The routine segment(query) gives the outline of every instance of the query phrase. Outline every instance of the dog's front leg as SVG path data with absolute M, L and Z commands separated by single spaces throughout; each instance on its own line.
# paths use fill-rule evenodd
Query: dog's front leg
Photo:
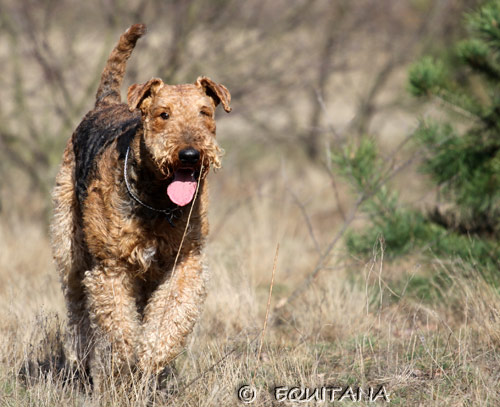
M 98 265 L 85 273 L 84 283 L 88 301 L 87 305 L 93 330 L 97 334 L 96 341 L 111 346 L 111 355 L 105 353 L 101 355 L 97 351 L 95 363 L 102 366 L 93 366 L 93 370 L 102 368 L 110 364 L 105 361 L 111 362 L 111 370 L 116 373 L 129 369 L 135 364 L 136 358 L 135 352 L 136 348 L 139 324 L 139 317 L 135 303 L 133 282 L 129 272 L 119 267 L 109 267 Z M 96 343 L 98 349 L 101 347 Z M 106 374 L 110 372 L 100 372 Z
M 163 282 L 153 294 L 145 310 L 142 334 L 142 340 L 139 346 L 139 366 L 143 371 L 157 373 L 178 355 L 201 312 L 206 295 L 205 286 L 208 271 L 204 268 L 201 255 L 187 257 L 179 263 L 169 279 Z

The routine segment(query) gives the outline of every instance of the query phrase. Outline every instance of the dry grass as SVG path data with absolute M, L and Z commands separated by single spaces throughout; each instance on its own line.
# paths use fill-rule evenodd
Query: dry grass
M 419 16 L 413 12 L 404 12 L 387 25 L 369 15 L 359 20 L 342 14 L 325 20 L 312 3 L 329 8 L 330 2 L 266 2 L 272 14 L 256 13 L 256 20 L 233 20 L 247 14 L 236 1 L 232 12 L 214 30 L 207 21 L 203 30 L 183 39 L 192 42 L 176 75 L 192 81 L 200 72 L 221 80 L 234 92 L 234 113 L 218 122 L 218 136 L 226 151 L 221 172 L 211 175 L 211 234 L 207 251 L 212 277 L 205 310 L 183 353 L 175 361 L 176 373 L 169 380 L 170 393 L 153 393 L 139 381 L 127 386 L 111 379 L 104 394 L 93 393 L 88 383 L 67 384 L 59 369 L 66 320 L 64 302 L 51 257 L 45 218 L 48 196 L 64 142 L 86 109 L 90 108 L 102 63 L 121 29 L 125 26 L 139 1 L 123 3 L 122 13 L 114 11 L 115 2 L 101 2 L 100 6 L 84 2 L 46 2 L 63 8 L 64 14 L 9 0 L 3 3 L 16 12 L 11 35 L 0 46 L 0 58 L 4 63 L 1 132 L 6 132 L 1 149 L 10 144 L 35 171 L 30 179 L 7 151 L 2 149 L 0 201 L 0 406 L 237 406 L 237 389 L 248 383 L 258 390 L 255 406 L 272 406 L 274 386 L 385 386 L 393 406 L 500 406 L 500 295 L 462 265 L 408 258 L 392 264 L 382 261 L 383 250 L 377 245 L 372 259 L 362 260 L 348 257 L 340 239 L 311 286 L 286 306 L 282 305 L 314 269 L 324 250 L 343 226 L 342 213 L 348 213 L 354 202 L 345 184 L 335 193 L 325 169 L 304 158 L 304 137 L 315 125 L 311 119 L 316 100 L 318 66 L 324 27 L 335 27 L 339 34 L 328 87 L 325 91 L 328 112 L 318 124 L 332 147 L 340 142 L 324 126 L 329 123 L 346 138 L 354 135 L 347 131 L 367 91 L 376 84 L 372 76 L 383 68 L 384 54 L 403 51 L 405 42 L 389 30 L 386 48 L 379 33 L 396 21 L 403 37 L 411 37 Z M 130 61 L 126 84 L 169 73 L 169 26 L 182 27 L 190 17 L 164 11 L 188 2 L 155 2 L 166 6 L 160 13 L 150 5 L 143 21 L 155 20 L 150 33 Z M 374 116 L 368 132 L 377 135 L 382 150 L 390 152 L 415 125 L 415 115 L 400 100 L 407 74 L 405 65 L 396 66 L 385 91 L 375 98 L 386 107 Z M 409 202 L 433 200 L 425 181 L 410 168 L 393 181 Z M 45 53 L 45 41 L 54 52 L 49 59 L 66 80 L 62 86 L 47 79 L 44 65 L 33 58 L 31 34 L 42 35 L 39 49 Z M 291 3 L 316 12 L 301 19 L 288 21 L 280 6 L 289 11 Z M 434 2 L 364 2 L 381 6 L 379 18 L 390 9 Z M 262 336 L 277 243 L 279 248 L 266 333 Z M 364 6 L 347 2 L 333 2 L 352 6 L 351 17 L 367 12 Z M 282 70 L 273 71 L 268 61 L 281 62 L 275 57 L 285 50 Z M 432 286 L 431 275 L 446 275 L 446 286 Z M 27 146 L 46 155 L 41 161 L 37 154 L 25 155 Z M 366 25 L 368 38 L 359 39 L 358 32 Z M 64 88 L 71 97 L 73 108 L 66 106 Z M 344 24 L 353 21 L 352 38 Z M 431 27 L 447 30 L 438 20 Z M 341 405 L 374 405 L 344 401 Z M 24 90 L 26 101 L 18 98 Z
M 214 232 L 208 250 L 212 273 L 211 286 L 204 313 L 183 354 L 175 361 L 176 373 L 170 380 L 173 391 L 169 394 L 147 392 L 136 382 L 128 392 L 123 384 L 110 381 L 108 393 L 100 394 L 72 385 L 65 385 L 55 366 L 45 368 L 45 374 L 27 383 L 17 374 L 28 360 L 55 360 L 61 349 L 61 334 L 64 330 L 64 305 L 50 257 L 48 241 L 44 229 L 17 221 L 3 221 L 0 231 L 0 330 L 0 406 L 53 406 L 238 405 L 237 390 L 242 384 L 252 384 L 259 391 L 254 406 L 271 405 L 274 386 L 386 386 L 392 405 L 451 405 L 498 405 L 500 372 L 500 296 L 476 278 L 467 278 L 454 270 L 463 266 L 439 263 L 418 265 L 414 259 L 398 264 L 384 264 L 381 249 L 376 250 L 372 260 L 366 264 L 346 258 L 339 246 L 312 286 L 289 306 L 276 310 L 276 305 L 301 283 L 319 257 L 302 212 L 287 190 L 300 191 L 300 197 L 308 196 L 326 180 L 306 169 L 302 178 L 311 182 L 291 181 L 284 170 L 265 184 L 232 177 L 222 171 L 213 178 L 212 221 Z M 440 287 L 440 301 L 421 301 L 407 289 L 416 276 L 442 271 L 449 276 L 449 287 Z M 325 221 L 317 201 L 304 202 L 320 249 L 342 224 L 337 214 L 331 214 L 329 223 Z M 259 348 L 277 242 L 280 246 L 271 304 L 271 323 L 267 326 L 261 353 Z M 244 199 L 234 207 L 236 200 L 217 198 L 233 196 L 235 189 Z

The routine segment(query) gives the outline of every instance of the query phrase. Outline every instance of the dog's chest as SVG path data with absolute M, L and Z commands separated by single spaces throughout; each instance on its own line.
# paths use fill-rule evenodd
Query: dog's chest
M 139 248 L 138 253 L 138 258 L 140 259 L 140 263 L 142 264 L 144 269 L 149 269 L 153 263 L 157 262 L 157 245 L 153 244 L 150 245 L 143 248 Z
M 153 271 L 157 269 L 169 269 L 173 264 L 180 246 L 182 236 L 177 229 L 163 223 L 161 228 L 142 228 L 138 225 L 133 228 L 134 237 L 129 241 L 134 245 L 127 250 L 130 254 L 128 261 L 138 267 L 141 272 Z M 189 246 L 190 244 L 185 242 L 184 246 Z
M 167 268 L 172 265 L 175 259 L 175 255 L 172 250 L 171 246 L 160 240 L 149 240 L 138 242 L 136 246 L 130 251 L 130 255 L 128 259 L 128 262 L 133 264 L 141 272 L 154 271 L 152 270 Z

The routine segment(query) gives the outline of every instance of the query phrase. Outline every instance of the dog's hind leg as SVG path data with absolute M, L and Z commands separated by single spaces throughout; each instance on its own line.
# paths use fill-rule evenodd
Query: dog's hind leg
M 82 282 L 84 272 L 88 266 L 85 260 L 85 251 L 81 229 L 77 220 L 78 206 L 75 192 L 74 171 L 74 155 L 71 141 L 66 148 L 62 165 L 56 178 L 56 185 L 53 192 L 54 213 L 51 225 L 51 239 L 53 255 L 60 278 L 68 312 L 68 332 L 66 346 L 66 356 L 69 361 L 76 364 L 80 368 L 86 369 L 86 360 L 91 347 L 89 342 L 90 330 L 90 325 L 85 303 L 86 303 L 85 294 Z

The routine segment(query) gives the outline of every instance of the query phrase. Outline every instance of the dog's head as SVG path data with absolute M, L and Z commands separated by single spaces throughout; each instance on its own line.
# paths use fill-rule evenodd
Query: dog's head
M 219 168 L 221 151 L 216 141 L 215 108 L 221 103 L 226 113 L 231 111 L 230 105 L 231 95 L 225 86 L 218 84 L 206 77 L 199 77 L 194 84 L 174 85 L 167 85 L 160 79 L 154 78 L 143 84 L 136 84 L 129 87 L 127 99 L 130 110 L 141 109 L 144 134 L 142 142 L 150 159 L 158 173 L 168 181 L 167 193 L 171 201 L 180 206 L 186 205 L 193 199 L 198 179 L 206 175 L 210 167 Z

